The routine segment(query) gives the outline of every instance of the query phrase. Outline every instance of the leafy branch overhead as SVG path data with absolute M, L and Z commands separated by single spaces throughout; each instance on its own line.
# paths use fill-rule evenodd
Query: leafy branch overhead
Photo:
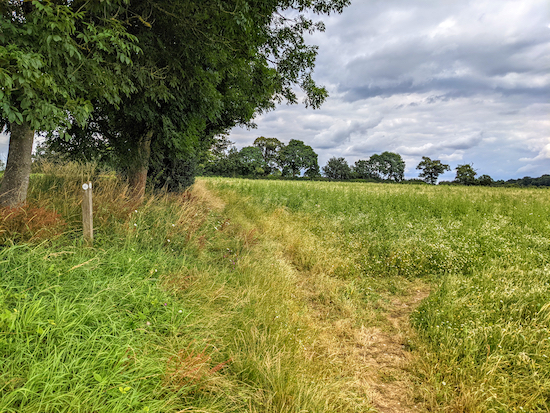
M 93 109 L 91 101 L 99 97 L 115 104 L 120 101 L 120 94 L 130 94 L 134 89 L 132 83 L 121 75 L 123 66 L 131 64 L 131 56 L 139 52 L 135 37 L 127 33 L 116 19 L 96 17 L 91 21 L 84 4 L 75 12 L 75 4 L 58 4 L 36 1 L 22 3 L 8 2 L 2 9 L 3 18 L 0 22 L 0 121 L 3 127 L 13 123 L 27 123 L 33 130 L 50 131 L 67 126 L 73 121 L 83 124 Z
M 175 177 L 165 175 L 183 161 L 189 165 L 185 182 L 194 175 L 193 166 L 211 145 L 214 139 L 236 125 L 253 126 L 252 120 L 257 114 L 273 109 L 280 101 L 297 102 L 296 85 L 304 91 L 306 106 L 318 108 L 327 97 L 326 90 L 314 82 L 312 74 L 318 47 L 306 44 L 304 35 L 325 28 L 309 16 L 341 12 L 350 0 L 154 0 L 116 0 L 108 2 L 62 1 L 53 3 L 35 0 L 21 3 L 9 1 L 1 3 L 3 19 L 0 23 L 0 122 L 10 130 L 15 125 L 25 126 L 14 129 L 26 137 L 25 150 L 18 148 L 11 163 L 9 158 L 0 198 L 11 192 L 7 204 L 15 204 L 25 200 L 30 164 L 29 142 L 35 130 L 49 133 L 52 141 L 73 140 L 102 142 L 91 147 L 106 146 L 116 160 L 117 167 L 126 169 L 130 183 L 138 196 L 143 193 L 149 169 L 159 180 L 158 185 L 164 185 Z

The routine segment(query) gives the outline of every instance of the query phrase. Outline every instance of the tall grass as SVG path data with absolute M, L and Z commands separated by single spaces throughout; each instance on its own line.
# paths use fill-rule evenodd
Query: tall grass
M 544 189 L 407 186 L 371 184 L 304 182 L 275 182 L 210 179 L 208 185 L 228 197 L 239 195 L 270 214 L 277 210 L 294 222 L 298 238 L 307 232 L 313 237 L 312 245 L 296 247 L 306 257 L 295 256 L 295 265 L 311 270 L 320 265 L 331 276 L 342 281 L 339 287 L 356 307 L 358 300 L 367 308 L 385 307 L 384 294 L 404 294 L 415 279 L 434 284 L 434 291 L 413 315 L 412 322 L 421 338 L 409 344 L 422 356 L 414 367 L 419 385 L 417 398 L 432 410 L 469 412 L 550 411 L 549 313 L 550 291 L 550 219 L 548 212 L 550 193 Z
M 316 329 L 308 323 L 308 308 L 296 286 L 296 271 L 281 254 L 281 244 L 262 235 L 254 221 L 263 210 L 226 205 L 198 183 L 190 192 L 177 196 L 162 194 L 148 196 L 142 204 L 136 204 L 128 196 L 127 187 L 112 176 L 103 176 L 71 163 L 32 177 L 28 201 L 39 208 L 59 214 L 66 224 L 62 231 L 47 239 L 7 237 L 0 251 L 0 412 L 294 412 L 369 411 L 368 401 L 346 390 L 347 379 L 336 376 L 330 364 L 313 361 L 304 356 L 315 344 Z M 89 248 L 81 241 L 80 204 L 82 180 L 94 180 L 94 246 Z
M 275 182 L 201 178 L 191 190 L 181 195 L 151 194 L 139 205 L 132 200 L 124 183 L 89 166 L 70 164 L 47 169 L 31 178 L 30 204 L 10 231 L 1 229 L 12 218 L 1 214 L 0 281 L 0 412 L 349 412 L 372 411 L 366 383 L 372 374 L 353 350 L 354 336 L 370 325 L 384 328 L 384 312 L 392 306 L 392 296 L 405 296 L 422 284 L 431 284 L 432 293 L 411 317 L 419 336 L 404 344 L 419 356 L 411 368 L 416 381 L 416 401 L 430 411 L 489 412 L 550 410 L 549 324 L 550 320 L 549 258 L 550 220 L 547 213 L 549 192 L 543 189 L 471 188 L 316 182 Z M 81 241 L 81 183 L 90 178 L 94 183 L 95 246 L 89 248 Z M 64 225 L 52 226 L 47 236 L 36 236 L 41 227 L 33 224 L 57 215 Z

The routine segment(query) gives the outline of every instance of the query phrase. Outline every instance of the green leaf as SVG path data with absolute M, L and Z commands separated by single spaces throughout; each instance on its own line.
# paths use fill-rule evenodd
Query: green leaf
M 94 379 L 100 383 L 102 383 L 104 379 L 103 380 L 102 376 L 97 373 L 93 373 L 93 375 Z

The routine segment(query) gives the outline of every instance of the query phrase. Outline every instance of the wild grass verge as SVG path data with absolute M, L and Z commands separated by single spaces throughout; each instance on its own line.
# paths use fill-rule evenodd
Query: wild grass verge
M 183 195 L 150 195 L 140 205 L 129 199 L 127 186 L 112 177 L 101 177 L 79 165 L 68 164 L 32 177 L 28 200 L 39 208 L 59 215 L 66 224 L 54 237 L 36 238 L 28 225 L 26 238 L 6 235 L 0 254 L 0 411 L 5 412 L 272 412 L 294 412 L 369 411 L 368 402 L 345 388 L 349 380 L 335 376 L 330 362 L 305 358 L 316 341 L 316 330 L 308 324 L 309 307 L 301 300 L 294 269 L 281 254 L 280 244 L 264 236 L 247 212 L 224 204 L 199 183 Z M 82 178 L 94 180 L 95 238 L 93 247 L 88 247 L 81 241 L 80 212 Z

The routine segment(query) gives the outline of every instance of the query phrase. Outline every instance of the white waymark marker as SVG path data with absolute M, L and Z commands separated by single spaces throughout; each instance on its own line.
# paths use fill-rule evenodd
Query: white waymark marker
M 82 205 L 83 223 L 83 233 L 84 239 L 87 243 L 92 244 L 93 242 L 93 218 L 92 195 L 92 182 L 87 182 L 82 185 L 82 189 L 84 190 L 83 197 Z

